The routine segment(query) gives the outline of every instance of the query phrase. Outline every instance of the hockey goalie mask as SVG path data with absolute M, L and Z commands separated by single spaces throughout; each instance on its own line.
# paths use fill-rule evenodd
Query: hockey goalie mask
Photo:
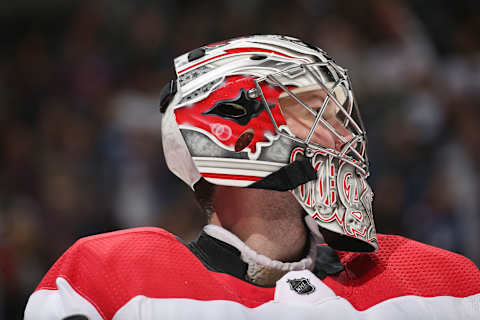
M 161 106 L 163 111 L 162 130 L 165 157 L 170 170 L 192 187 L 203 177 L 211 183 L 221 185 L 291 191 L 330 246 L 338 250 L 370 252 L 378 248 L 371 206 L 373 194 L 366 181 L 369 174 L 365 132 L 346 71 L 340 67 L 323 51 L 294 38 L 281 36 L 250 36 L 205 46 L 175 59 L 177 78 L 162 89 Z

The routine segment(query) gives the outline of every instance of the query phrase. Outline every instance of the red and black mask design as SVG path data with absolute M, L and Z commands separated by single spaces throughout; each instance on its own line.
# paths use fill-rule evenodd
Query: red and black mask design
M 248 125 L 251 119 L 257 117 L 260 113 L 266 111 L 260 100 L 249 98 L 245 89 L 241 88 L 238 96 L 234 99 L 230 99 L 218 101 L 215 105 L 208 110 L 202 113 L 204 115 L 209 115 L 221 117 L 228 120 L 232 120 L 242 126 Z M 269 104 L 269 108 L 275 107 L 273 104 Z
M 248 97 L 248 90 L 255 88 L 254 78 L 242 76 L 228 76 L 222 84 L 205 99 L 195 103 L 181 107 L 175 110 L 176 119 L 181 129 L 199 129 L 209 136 L 213 136 L 215 143 L 230 151 L 248 151 L 250 158 L 254 154 L 258 154 L 259 143 L 268 143 L 276 134 L 270 115 L 266 111 L 266 107 L 259 97 L 254 98 Z M 282 125 L 286 123 L 277 104 L 279 94 L 282 92 L 279 88 L 263 83 L 262 90 L 270 110 L 277 124 Z M 238 150 L 238 142 L 241 137 L 245 140 L 245 133 L 248 133 L 248 140 L 242 143 L 243 148 Z M 194 145 L 189 148 L 193 156 L 195 155 Z

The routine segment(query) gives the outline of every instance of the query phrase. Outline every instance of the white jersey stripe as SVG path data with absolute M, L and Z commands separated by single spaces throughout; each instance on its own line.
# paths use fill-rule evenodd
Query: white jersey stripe
M 72 315 L 83 315 L 88 317 L 88 320 L 104 320 L 95 307 L 72 288 L 68 281 L 60 277 L 56 279 L 56 283 L 58 290 L 39 290 L 33 293 L 30 297 L 27 304 L 24 315 L 24 320 L 60 320 Z
M 345 299 L 338 297 L 327 299 L 317 304 L 294 303 L 271 301 L 256 308 L 248 308 L 236 302 L 220 300 L 212 301 L 203 301 L 188 299 L 155 299 L 142 296 L 138 296 L 132 299 L 115 314 L 114 320 L 151 320 L 155 319 L 170 320 L 216 320 L 233 319 L 252 320 L 257 319 L 288 320 L 295 319 L 310 320 L 331 319 L 354 320 L 403 320 L 407 319 L 424 320 L 478 320 L 480 315 L 480 294 L 464 298 L 459 298 L 444 296 L 440 297 L 426 298 L 415 296 L 407 296 L 391 299 L 363 311 L 358 311 Z
M 332 291 L 318 279 L 312 279 L 307 271 L 295 271 L 286 275 L 283 280 L 304 275 L 311 280 L 316 289 L 312 295 L 299 295 L 288 288 L 290 286 L 277 284 L 275 299 L 255 308 L 248 308 L 237 302 L 223 300 L 205 301 L 181 298 L 165 299 L 151 298 L 141 295 L 135 296 L 115 313 L 114 320 L 151 320 L 155 319 L 172 320 L 202 319 L 207 320 L 240 319 L 245 320 L 260 319 L 264 320 L 311 319 L 378 320 L 382 319 L 397 320 L 411 319 L 424 320 L 430 319 L 443 320 L 476 320 L 480 319 L 480 294 L 462 298 L 443 296 L 426 298 L 417 296 L 404 296 L 387 300 L 363 311 L 358 311 L 345 299 L 334 295 Z M 25 320 L 59 320 L 69 316 L 81 314 L 87 316 L 89 320 L 104 320 L 94 306 L 75 291 L 64 278 L 58 278 L 56 282 L 59 290 L 38 290 L 29 299 L 25 313 Z

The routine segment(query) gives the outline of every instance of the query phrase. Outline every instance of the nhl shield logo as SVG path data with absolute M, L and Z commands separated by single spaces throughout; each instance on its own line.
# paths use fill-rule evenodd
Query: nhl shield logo
M 295 279 L 288 279 L 287 282 L 290 286 L 291 290 L 292 290 L 301 295 L 307 295 L 312 293 L 315 291 L 315 287 L 310 283 L 309 279 L 302 277 L 303 278 Z

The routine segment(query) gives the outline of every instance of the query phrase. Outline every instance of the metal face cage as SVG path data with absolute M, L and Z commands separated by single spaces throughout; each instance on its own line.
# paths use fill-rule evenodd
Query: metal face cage
M 306 156 L 318 151 L 350 164 L 357 169 L 357 173 L 365 178 L 369 176 L 369 165 L 368 161 L 366 132 L 352 90 L 351 83 L 346 71 L 331 61 L 297 65 L 255 80 L 256 89 L 250 90 L 248 95 L 260 97 L 277 133 L 306 146 Z M 267 100 L 260 85 L 265 83 L 283 90 L 278 99 L 278 104 L 287 123 L 287 126 L 279 126 L 268 106 Z

